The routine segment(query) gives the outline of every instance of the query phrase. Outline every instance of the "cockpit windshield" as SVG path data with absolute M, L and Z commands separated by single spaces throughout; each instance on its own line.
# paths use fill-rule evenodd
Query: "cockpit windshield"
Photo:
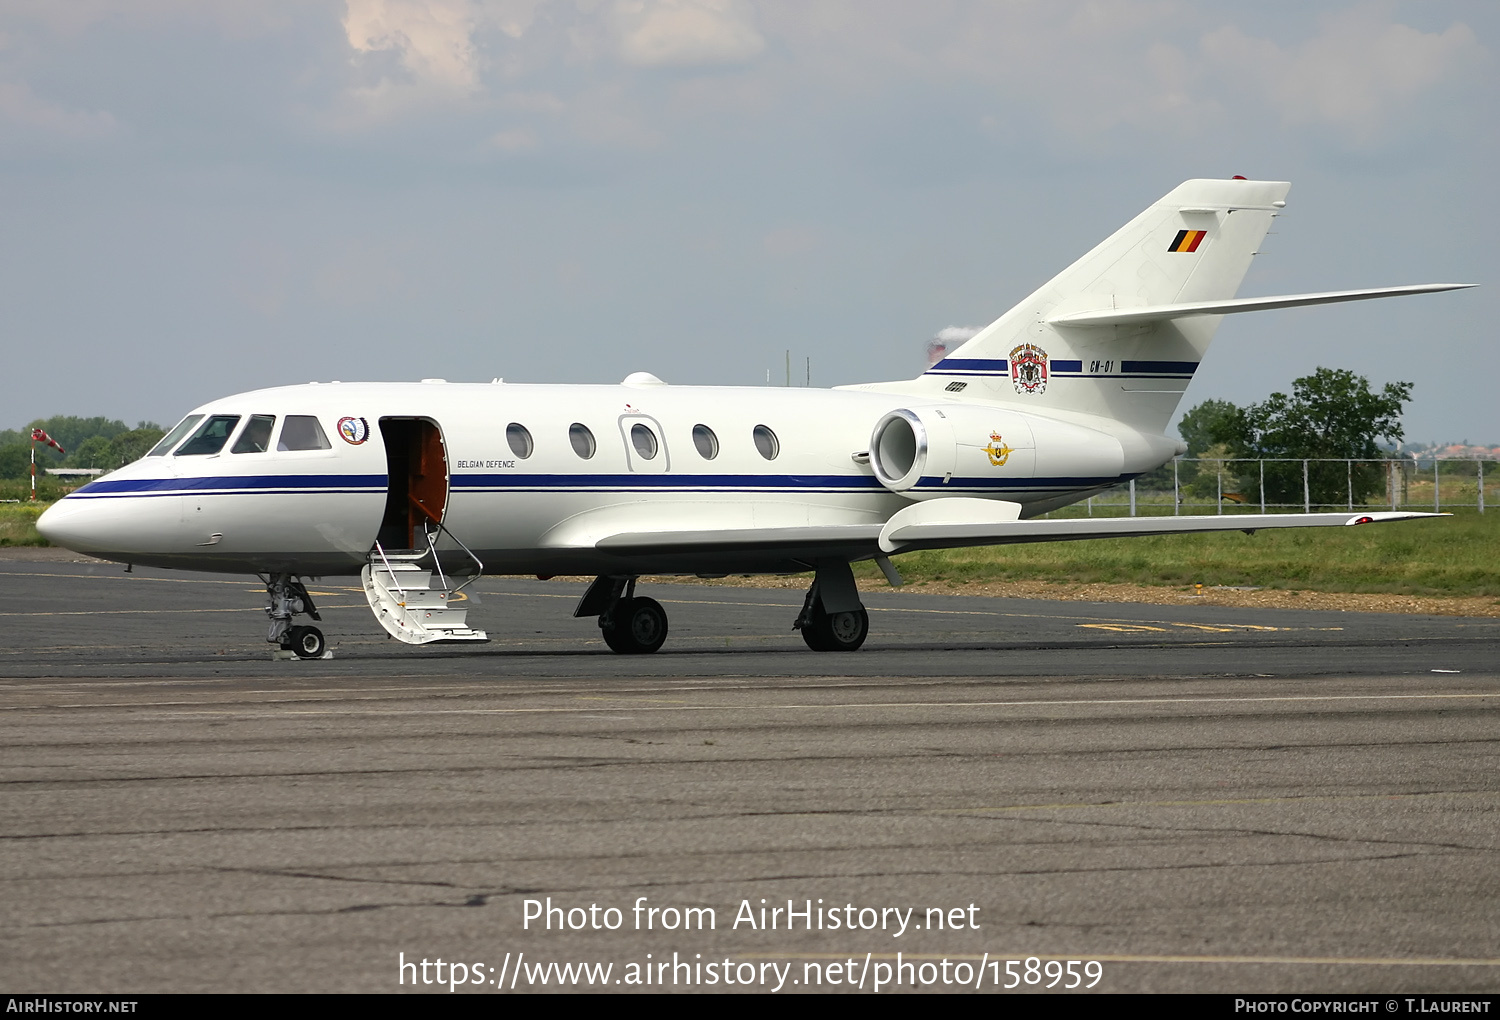
M 239 415 L 212 415 L 206 420 L 186 443 L 176 451 L 176 456 L 203 455 L 216 454 L 222 449 L 240 419 Z
M 203 416 L 199 415 L 188 415 L 148 452 L 147 456 L 152 457 L 166 455 L 186 435 Z
M 270 439 L 275 417 L 270 415 L 252 415 L 247 425 L 230 451 L 236 454 L 265 452 L 269 447 Z

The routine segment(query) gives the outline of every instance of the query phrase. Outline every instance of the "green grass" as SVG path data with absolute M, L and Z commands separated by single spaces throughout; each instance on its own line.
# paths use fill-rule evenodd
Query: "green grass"
M 0 547 L 9 546 L 44 546 L 48 544 L 35 530 L 35 521 L 50 504 L 39 500 L 35 503 L 25 502 L 18 504 L 0 503 Z
M 1112 582 L 1162 586 L 1239 585 L 1319 591 L 1455 595 L 1500 595 L 1500 510 L 1481 515 L 1469 510 L 1453 517 L 1344 528 L 1262 531 L 1250 536 L 1237 532 L 1094 540 L 910 553 L 893 559 L 907 581 L 1046 581 L 1066 583 Z M 858 576 L 879 576 L 874 564 L 857 564 Z

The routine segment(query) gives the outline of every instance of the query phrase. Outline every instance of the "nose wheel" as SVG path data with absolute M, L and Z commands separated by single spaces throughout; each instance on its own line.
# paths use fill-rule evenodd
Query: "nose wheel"
M 274 573 L 265 578 L 268 598 L 266 611 L 270 620 L 267 641 L 277 645 L 281 651 L 272 656 L 286 658 L 288 653 L 303 659 L 318 659 L 330 656 L 323 633 L 316 627 L 292 624 L 296 615 L 305 615 L 321 623 L 321 618 L 304 584 L 292 574 Z
M 318 628 L 310 626 L 294 626 L 289 629 L 281 647 L 285 650 L 295 653 L 299 658 L 314 659 L 322 658 L 326 650 L 326 642 L 323 634 Z

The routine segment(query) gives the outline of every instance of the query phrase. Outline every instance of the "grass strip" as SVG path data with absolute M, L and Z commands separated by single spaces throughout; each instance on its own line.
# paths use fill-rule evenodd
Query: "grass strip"
M 1343 528 L 1262 531 L 1250 536 L 1239 532 L 1153 536 L 917 552 L 893 557 L 898 568 L 907 581 L 1044 581 L 1064 583 L 1123 583 L 1160 586 L 1223 585 L 1334 592 L 1452 595 L 1500 595 L 1500 511 L 1486 514 L 1467 512 L 1453 517 Z M 858 576 L 877 576 L 874 564 L 856 564 Z

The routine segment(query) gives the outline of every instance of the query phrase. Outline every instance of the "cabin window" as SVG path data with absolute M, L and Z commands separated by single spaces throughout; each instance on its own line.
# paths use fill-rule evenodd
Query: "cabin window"
M 638 423 L 632 426 L 630 433 L 632 444 L 636 452 L 642 459 L 649 460 L 656 458 L 658 450 L 657 438 L 650 428 L 643 424 Z
M 331 450 L 331 446 L 316 417 L 305 415 L 288 415 L 285 420 L 277 447 L 278 451 Z
M 523 425 L 514 422 L 507 425 L 506 436 L 509 447 L 518 458 L 525 459 L 532 455 L 534 448 L 533 439 L 528 429 Z
M 575 453 L 582 459 L 590 459 L 595 455 L 597 448 L 596 440 L 590 429 L 581 423 L 573 423 L 569 429 L 569 439 Z
M 235 454 L 248 453 L 261 453 L 269 449 L 271 435 L 276 416 L 266 415 L 253 415 L 230 451 Z
M 215 415 L 207 418 L 189 440 L 175 452 L 177 456 L 218 454 L 223 447 L 240 419 L 239 415 Z
M 711 428 L 702 424 L 694 425 L 692 432 L 693 441 L 697 450 L 704 459 L 711 460 L 715 459 L 719 452 L 719 445 L 716 435 Z
M 190 415 L 186 417 L 148 452 L 147 456 L 162 456 L 168 453 L 201 419 L 203 415 Z
M 774 432 L 768 427 L 764 425 L 757 425 L 753 431 L 753 438 L 757 450 L 767 460 L 773 460 L 779 455 L 779 442 Z

